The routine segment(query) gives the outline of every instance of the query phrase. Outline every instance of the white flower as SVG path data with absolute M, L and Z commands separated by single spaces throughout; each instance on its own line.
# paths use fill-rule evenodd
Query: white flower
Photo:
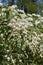
M 17 9 L 18 12 L 23 13 L 24 13 L 24 11 L 19 9 Z
M 14 11 L 13 13 L 12 11 L 12 15 L 15 15 Z
M 16 30 L 20 30 L 20 28 L 18 27 L 16 27 Z
M 19 62 L 22 62 L 22 60 L 19 60 Z
M 4 21 L 7 21 L 7 19 L 4 19 Z
M 27 34 L 27 30 L 26 29 L 22 32 L 25 34 Z
M 42 36 L 43 38 L 43 33 L 39 36 Z
M 20 18 L 25 19 L 26 17 L 25 13 L 19 15 L 22 17 Z
M 35 22 L 35 25 L 38 25 L 40 23 L 40 19 L 39 22 L 37 19 Z
M 9 50 L 6 51 L 9 52 Z
M 28 21 L 33 21 L 33 19 L 34 18 L 30 17 L 29 16 Z
M 32 15 L 30 14 L 28 14 L 26 15 L 32 17 Z
M 12 58 L 12 63 L 16 63 L 15 62 Z
M 43 17 L 40 17 L 39 19 L 42 23 L 43 21 Z
M 13 18 L 17 20 L 17 16 L 16 16 Z
M 40 54 L 41 57 L 43 57 L 43 54 Z
M 1 32 L 1 36 L 3 39 L 3 34 Z
M 34 25 L 30 22 L 26 24 L 28 24 L 28 26 L 32 26 Z
M 4 16 L 4 13 L 2 11 L 1 15 Z
M 41 17 L 41 16 L 37 14 L 37 17 Z
M 37 35 L 37 34 L 34 30 L 33 33 L 33 35 L 34 33 L 36 37 Z
M 35 12 L 34 14 L 31 15 L 36 16 Z
M 9 23 L 8 26 L 12 26 L 12 23 Z
M 7 55 L 4 56 L 7 58 Z
M 39 34 L 41 35 L 37 35 L 40 37 L 43 37 L 43 33 Z
M 10 57 L 7 57 L 8 62 L 10 59 Z
M 2 11 L 6 11 L 6 9 L 4 8 L 2 8 Z
M 40 17 L 40 15 L 36 14 L 32 14 L 33 16 Z
M 11 6 L 13 9 L 17 8 L 17 5 L 13 5 Z

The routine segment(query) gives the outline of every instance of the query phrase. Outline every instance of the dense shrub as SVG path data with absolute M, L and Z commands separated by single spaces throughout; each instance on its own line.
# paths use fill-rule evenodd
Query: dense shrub
M 30 15 L 32 14 L 28 14 L 26 15 L 23 11 L 23 14 L 19 14 L 18 10 L 15 10 L 15 6 L 8 6 L 10 7 L 6 6 L 2 6 L 1 8 L 0 6 L 0 65 L 43 65 L 43 48 L 42 50 L 43 46 L 40 45 L 40 43 L 43 43 L 43 29 L 42 31 L 43 27 L 43 24 L 42 26 L 43 21 L 43 17 L 42 17 L 39 15 L 34 14 Z M 20 12 L 22 12 L 21 10 Z

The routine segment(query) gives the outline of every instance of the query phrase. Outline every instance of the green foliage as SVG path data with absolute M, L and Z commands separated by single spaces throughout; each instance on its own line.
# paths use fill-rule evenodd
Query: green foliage
M 20 6 L 23 5 L 25 9 L 26 7 L 28 11 L 26 12 L 31 13 L 39 13 L 38 10 L 39 8 L 39 10 L 43 10 L 43 5 L 39 3 L 37 3 L 37 0 L 24 0 L 26 1 L 23 0 L 23 2 L 21 5 L 21 0 L 18 0 L 18 8 L 22 7 Z M 43 2 L 43 1 L 42 0 L 42 2 Z M 40 13 L 41 13 L 41 12 L 40 11 Z
M 39 42 L 40 41 L 40 44 L 41 42 L 43 38 L 43 37 L 39 36 L 42 38 L 41 41 L 39 40 L 37 38 L 38 36 L 37 35 L 38 33 L 36 32 L 39 32 L 39 30 L 40 30 L 43 28 L 40 29 L 41 26 L 42 25 L 41 23 L 39 28 L 39 25 L 34 23 L 36 22 L 34 21 L 36 21 L 38 17 L 35 18 L 33 14 L 32 17 L 32 18 L 27 16 L 27 14 L 26 16 L 24 12 L 24 14 L 20 14 L 16 11 L 14 10 L 14 6 L 10 7 L 11 6 L 7 7 L 9 6 L 4 6 L 3 8 L 3 5 L 0 9 L 0 65 L 43 65 L 43 55 L 41 55 L 40 46 Z M 42 32 L 41 30 L 40 32 L 41 34 Z M 24 19 L 23 17 L 24 15 Z M 31 25 L 30 23 L 31 21 Z

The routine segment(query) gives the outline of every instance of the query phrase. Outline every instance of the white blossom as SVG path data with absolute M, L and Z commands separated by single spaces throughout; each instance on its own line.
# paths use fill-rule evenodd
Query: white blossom
M 2 12 L 7 10 L 6 9 L 6 8 L 2 8 Z
M 7 57 L 8 62 L 10 59 L 10 57 Z
M 32 13 L 32 16 L 39 17 L 41 16 L 39 15 L 34 13 L 33 15 Z
M 7 55 L 4 56 L 7 58 Z
M 2 39 L 3 38 L 3 34 L 1 34 Z
M 35 25 L 39 25 L 37 24 L 42 23 L 40 21 L 36 20 L 35 23 Z

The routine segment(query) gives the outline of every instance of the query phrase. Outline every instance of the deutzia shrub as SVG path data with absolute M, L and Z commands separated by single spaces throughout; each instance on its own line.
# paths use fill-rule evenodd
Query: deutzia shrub
M 43 21 L 43 17 L 39 16 L 41 15 L 32 14 L 28 14 L 26 15 L 23 11 L 22 15 L 21 13 L 19 14 L 18 10 L 15 10 L 16 5 L 15 7 L 14 5 L 12 6 L 7 7 L 9 6 L 2 6 L 0 9 L 0 65 L 43 65 L 43 44 L 42 46 L 43 40 L 43 32 L 42 28 L 43 30 L 43 24 L 42 26 Z

